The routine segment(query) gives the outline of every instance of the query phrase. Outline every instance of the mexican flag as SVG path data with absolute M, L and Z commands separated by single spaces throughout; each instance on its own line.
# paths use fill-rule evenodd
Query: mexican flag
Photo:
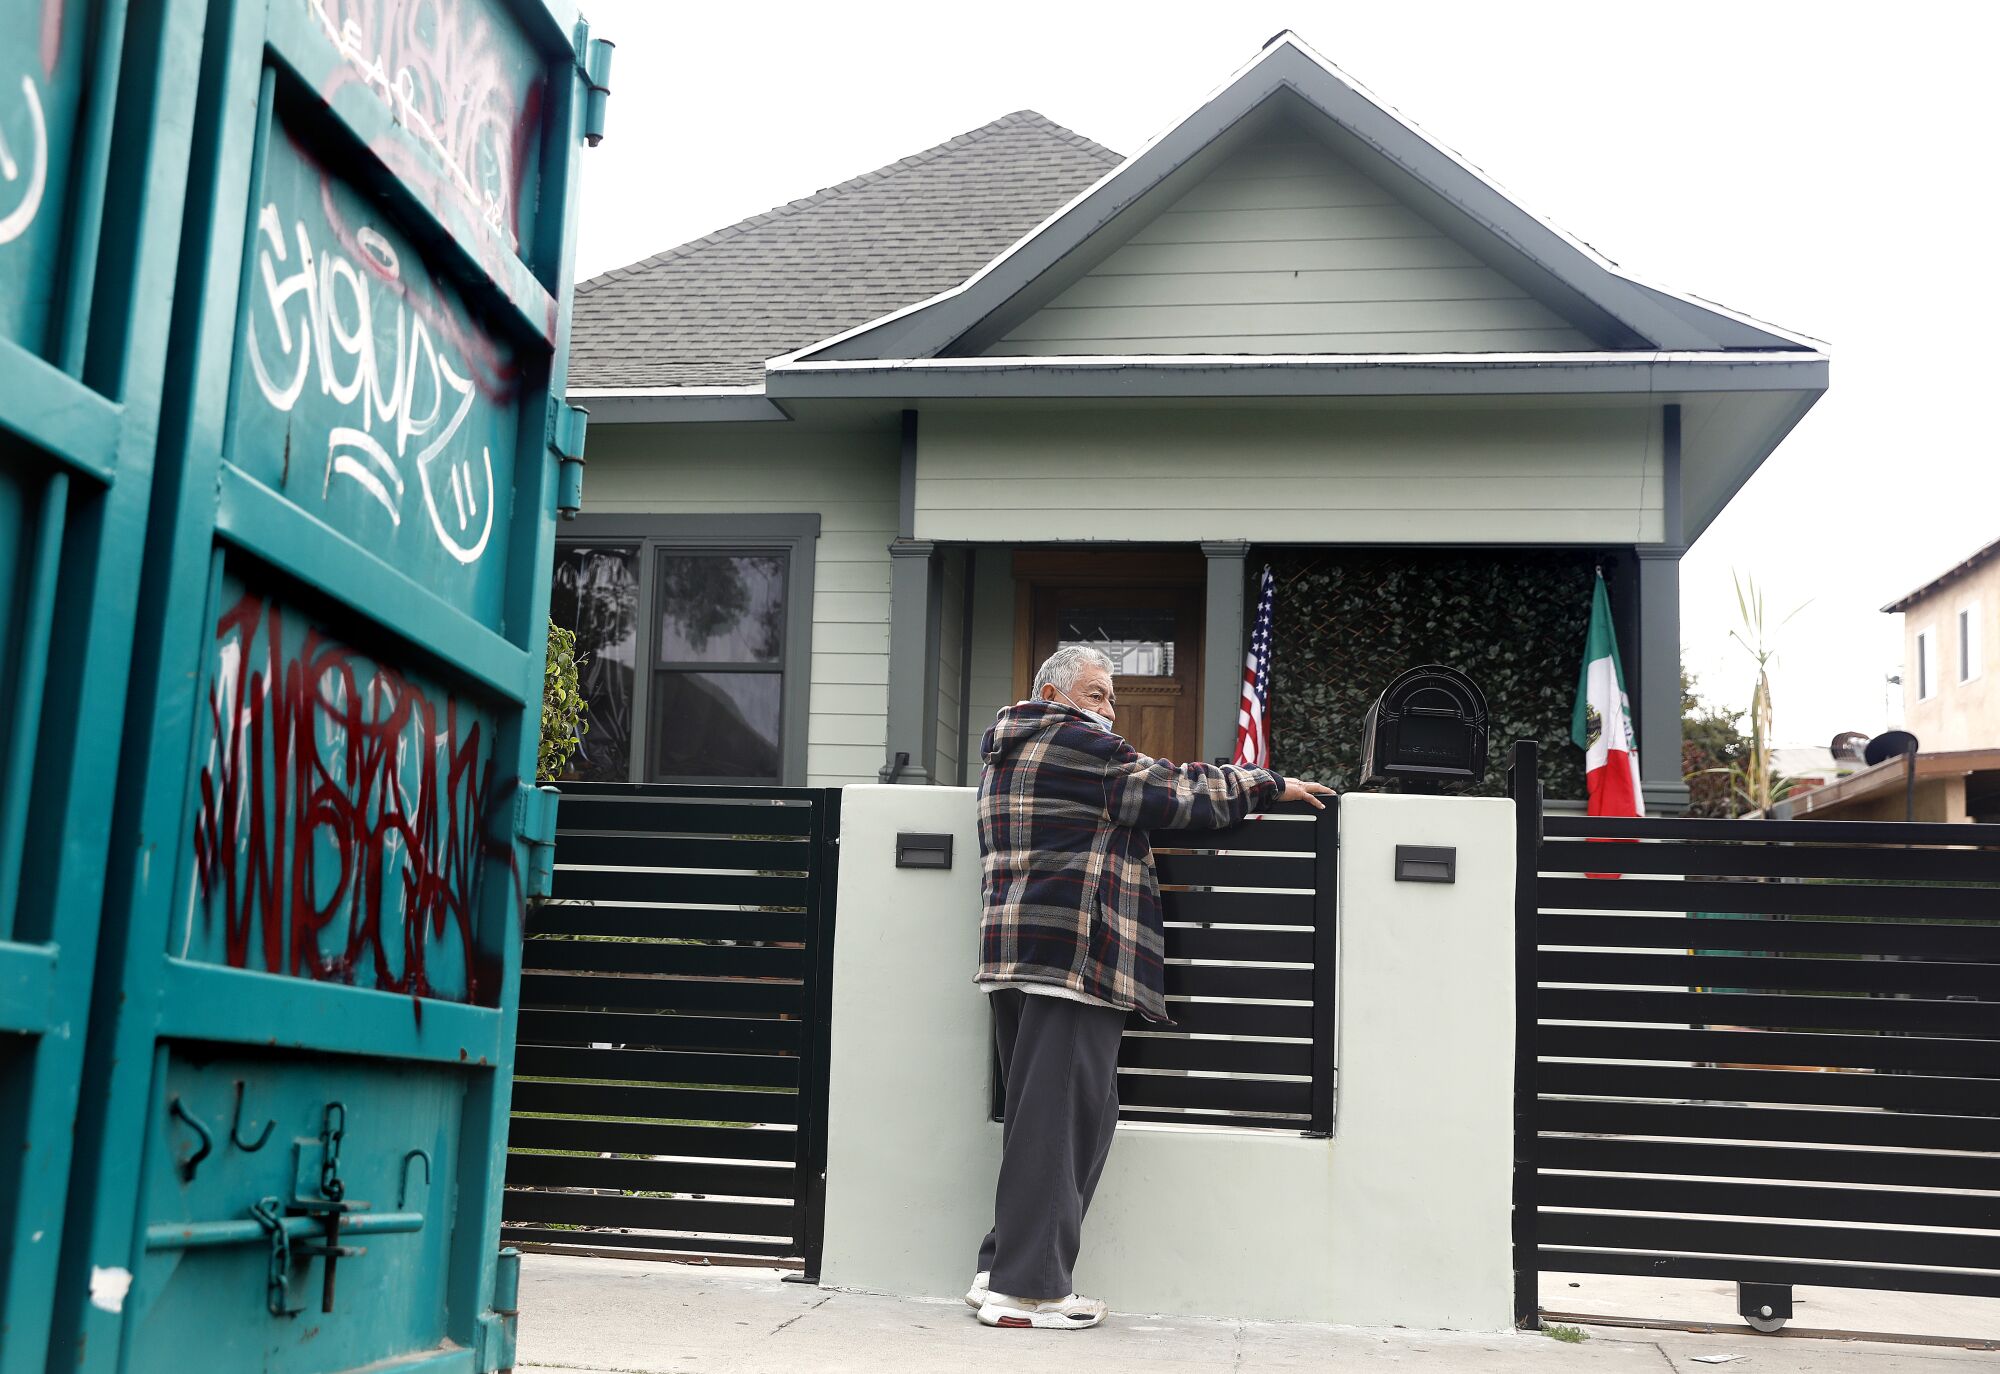
M 1637 816 L 1642 814 L 1638 753 L 1627 692 L 1610 616 L 1606 587 L 1600 570 L 1595 582 L 1590 623 L 1573 713 L 1571 733 L 1575 743 L 1586 751 L 1587 813 L 1594 816 Z

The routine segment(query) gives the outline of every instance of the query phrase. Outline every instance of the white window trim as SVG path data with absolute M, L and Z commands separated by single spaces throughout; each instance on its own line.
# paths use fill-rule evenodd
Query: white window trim
M 1961 685 L 1978 680 L 1983 670 L 1982 656 L 1984 647 L 1981 634 L 1983 606 L 1976 598 L 1957 607 L 1957 624 L 1959 645 L 1958 664 L 1960 671 L 1956 679 Z

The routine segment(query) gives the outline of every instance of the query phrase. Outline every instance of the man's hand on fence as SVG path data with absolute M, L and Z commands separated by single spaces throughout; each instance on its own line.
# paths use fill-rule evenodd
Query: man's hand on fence
M 1324 810 L 1324 803 L 1317 798 L 1336 795 L 1333 788 L 1317 782 L 1287 777 L 1285 781 L 1285 788 L 1279 800 L 1283 802 L 1303 801 L 1318 810 Z

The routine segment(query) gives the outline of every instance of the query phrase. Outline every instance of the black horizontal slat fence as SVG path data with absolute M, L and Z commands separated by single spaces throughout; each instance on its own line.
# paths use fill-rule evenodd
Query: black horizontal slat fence
M 1578 1272 L 2000 1296 L 2000 826 L 1599 818 L 1543 815 L 1531 746 L 1517 746 L 1512 788 L 1518 811 L 1519 1046 L 1516 1199 L 1517 1316 L 1535 1317 L 1539 1272 Z
M 1169 1026 L 1130 1017 L 1121 1048 L 1118 1085 L 1122 1121 L 1283 1130 L 1322 1135 L 1331 1131 L 1334 1081 L 1333 1026 L 1338 851 L 1336 813 L 1297 805 L 1260 813 L 1224 830 L 1154 832 L 1152 839 L 1163 905 Z M 1005 1113 L 996 1071 L 993 1114 Z
M 817 1272 L 823 1207 L 828 1028 L 839 790 L 570 783 L 561 789 L 553 898 L 533 915 L 523 953 L 522 993 L 503 1221 L 504 1240 L 537 1249 L 758 1258 Z

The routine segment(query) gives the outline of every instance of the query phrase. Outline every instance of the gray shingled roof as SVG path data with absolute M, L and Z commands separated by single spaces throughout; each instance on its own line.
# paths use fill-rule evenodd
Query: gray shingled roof
M 681 387 L 760 383 L 765 359 L 798 349 L 959 284 L 1120 161 L 1120 155 L 1031 111 L 1018 111 L 902 160 L 576 286 L 570 376 L 572 387 Z

